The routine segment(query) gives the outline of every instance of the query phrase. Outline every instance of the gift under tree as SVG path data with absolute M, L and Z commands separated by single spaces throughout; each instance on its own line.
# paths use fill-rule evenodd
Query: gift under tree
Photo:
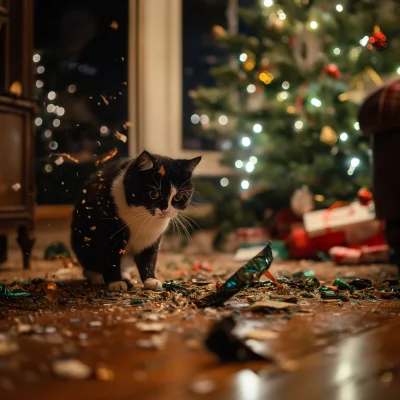
M 400 72 L 397 55 L 400 50 L 400 41 L 397 34 L 400 17 L 400 4 L 391 0 L 372 1 L 360 0 L 333 2 L 329 0 L 309 0 L 279 1 L 266 0 L 255 2 L 254 8 L 239 10 L 240 20 L 251 34 L 242 34 L 216 25 L 213 30 L 214 39 L 230 54 L 230 62 L 216 66 L 211 72 L 216 81 L 213 88 L 199 88 L 190 94 L 197 106 L 197 113 L 191 118 L 203 131 L 220 140 L 224 163 L 237 172 L 228 178 L 221 176 L 221 186 L 235 189 L 238 197 L 244 192 L 267 187 L 285 194 L 288 203 L 295 190 L 305 184 L 315 196 L 317 208 L 328 208 L 338 201 L 354 201 L 359 188 L 370 187 L 370 156 L 369 139 L 359 134 L 358 106 L 369 91 Z

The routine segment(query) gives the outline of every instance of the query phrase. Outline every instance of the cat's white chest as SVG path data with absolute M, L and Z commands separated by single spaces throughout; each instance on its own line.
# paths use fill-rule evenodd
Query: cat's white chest
M 146 208 L 142 206 L 136 207 L 129 207 L 126 202 L 123 184 L 124 174 L 120 174 L 115 180 L 111 190 L 118 212 L 119 217 L 123 220 L 130 232 L 129 241 L 126 250 L 130 253 L 137 254 L 154 244 L 159 237 L 164 233 L 168 226 L 170 219 L 168 218 L 155 218 L 148 212 Z

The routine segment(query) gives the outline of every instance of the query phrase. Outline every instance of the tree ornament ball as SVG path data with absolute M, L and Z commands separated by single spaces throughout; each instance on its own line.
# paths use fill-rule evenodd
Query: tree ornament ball
M 324 126 L 321 131 L 320 136 L 320 141 L 328 145 L 333 145 L 337 142 L 338 138 L 337 134 L 334 129 L 330 126 Z
M 214 37 L 219 38 L 224 37 L 226 34 L 226 30 L 222 27 L 218 25 L 214 25 L 212 29 L 212 34 L 213 32 Z
M 339 79 L 341 76 L 340 70 L 339 69 L 337 65 L 333 63 L 327 64 L 329 65 L 324 66 L 324 72 L 326 72 L 331 78 L 335 79 Z
M 365 188 L 363 188 L 359 190 L 357 197 L 358 202 L 362 205 L 366 206 L 370 204 L 373 200 L 373 197 L 372 192 Z
M 370 50 L 374 49 L 378 50 L 382 50 L 387 48 L 386 36 L 382 33 L 379 26 L 375 26 L 372 34 L 369 39 L 368 49 Z

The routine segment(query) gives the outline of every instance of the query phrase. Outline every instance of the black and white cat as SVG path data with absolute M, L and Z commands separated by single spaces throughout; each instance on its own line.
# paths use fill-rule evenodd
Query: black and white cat
M 161 282 L 155 278 L 155 268 L 161 239 L 172 218 L 176 217 L 179 210 L 184 210 L 188 205 L 193 193 L 192 172 L 201 160 L 201 156 L 190 160 L 177 160 L 143 151 L 139 157 L 129 160 L 119 160 L 111 162 L 103 169 L 92 175 L 86 184 L 76 204 L 73 215 L 71 240 L 73 249 L 84 270 L 85 276 L 94 283 L 105 283 L 110 291 L 125 291 L 132 286 L 128 279 L 124 279 L 121 264 L 122 258 L 131 255 L 134 259 L 145 288 L 156 290 L 161 288 Z

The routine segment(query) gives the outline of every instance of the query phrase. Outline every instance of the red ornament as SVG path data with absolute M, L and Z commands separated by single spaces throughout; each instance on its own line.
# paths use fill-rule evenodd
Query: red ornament
M 325 66 L 324 67 L 324 72 L 326 72 L 331 78 L 335 79 L 339 79 L 341 76 L 341 74 L 337 65 L 332 63 Z
M 372 202 L 373 202 L 373 197 L 372 192 L 365 188 L 363 188 L 359 190 L 357 197 L 358 202 L 362 205 L 367 206 Z
M 374 49 L 381 50 L 387 48 L 386 37 L 381 31 L 379 27 L 380 26 L 375 26 L 372 34 L 370 38 L 369 39 L 368 49 L 370 50 Z

